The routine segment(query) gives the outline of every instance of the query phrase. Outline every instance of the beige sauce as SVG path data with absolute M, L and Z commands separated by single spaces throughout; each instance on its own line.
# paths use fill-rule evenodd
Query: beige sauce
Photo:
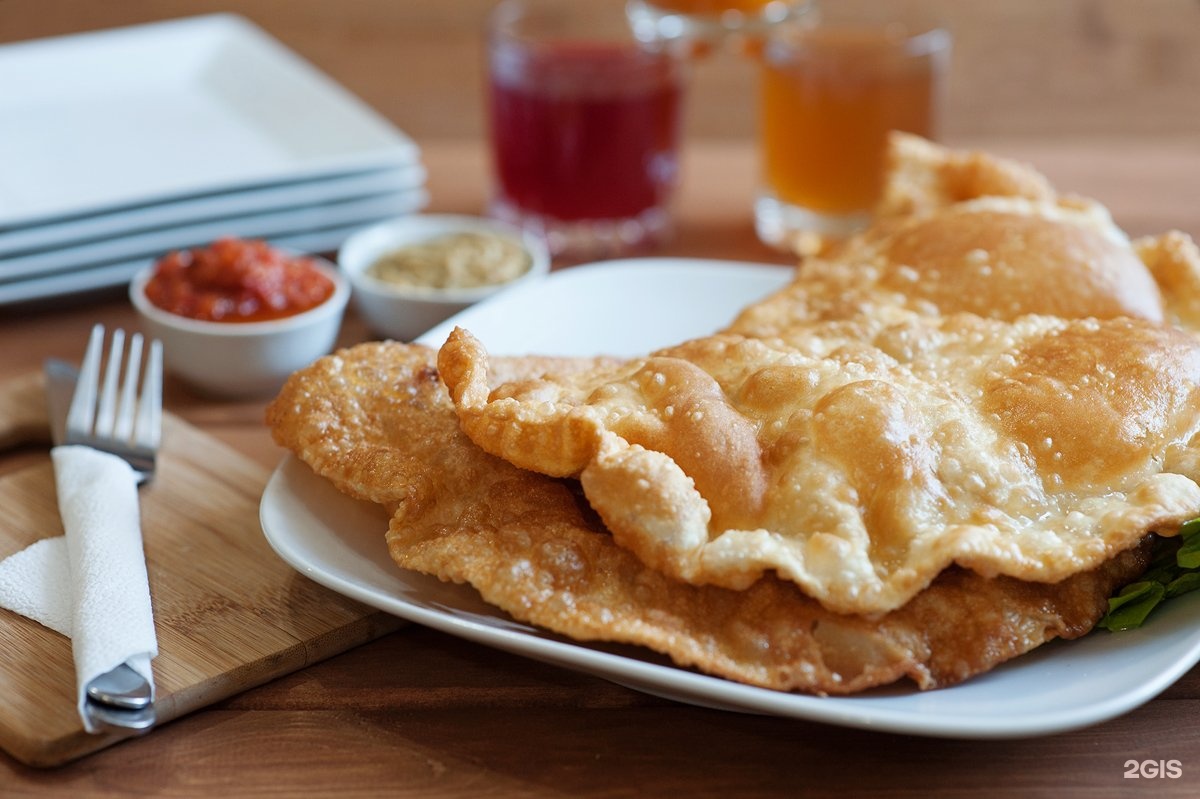
M 463 232 L 444 235 L 422 242 L 397 249 L 382 256 L 367 269 L 367 274 L 382 281 L 401 286 L 435 288 L 470 288 L 508 282 L 529 271 L 531 258 L 520 245 L 505 238 L 473 232 Z

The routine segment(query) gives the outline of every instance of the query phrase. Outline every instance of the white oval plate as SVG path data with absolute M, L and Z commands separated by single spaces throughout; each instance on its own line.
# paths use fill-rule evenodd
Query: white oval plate
M 265 535 L 276 552 L 300 572 L 335 591 L 414 622 L 482 644 L 595 675 L 652 694 L 707 707 L 812 720 L 854 727 L 942 737 L 1001 738 L 1046 735 L 1105 721 L 1152 699 L 1200 660 L 1200 625 L 1195 623 L 1200 591 L 1167 604 L 1142 629 L 1116 634 L 1100 631 L 1074 642 L 1054 642 L 958 686 L 924 693 L 905 685 L 844 698 L 816 697 L 755 688 L 677 668 L 653 653 L 633 647 L 579 643 L 518 622 L 483 602 L 473 589 L 394 567 L 383 542 L 388 519 L 380 507 L 348 498 L 289 455 L 278 467 L 264 492 L 260 516 Z M 546 280 L 499 295 L 460 314 L 422 337 L 421 342 L 438 346 L 455 324 L 471 329 L 497 353 L 596 354 L 630 355 L 707 333 L 727 323 L 740 308 L 783 284 L 791 273 L 778 267 L 677 259 L 637 259 L 554 272 Z

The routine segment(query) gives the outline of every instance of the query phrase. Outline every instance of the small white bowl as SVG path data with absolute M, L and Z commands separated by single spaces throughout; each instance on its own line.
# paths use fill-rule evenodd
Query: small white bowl
M 485 218 L 463 215 L 429 215 L 413 214 L 383 222 L 354 233 L 343 243 L 338 256 L 338 264 L 353 286 L 353 301 L 364 322 L 375 334 L 401 341 L 410 341 L 447 318 L 471 305 L 500 292 L 544 277 L 550 269 L 550 258 L 545 246 L 537 237 L 509 224 Z M 530 257 L 530 267 L 526 272 L 507 282 L 469 288 L 451 288 L 405 287 L 379 280 L 368 274 L 366 270 L 382 256 L 393 250 L 444 235 L 473 232 L 503 237 L 523 248 Z
M 334 282 L 334 293 L 320 305 L 293 316 L 261 322 L 226 322 L 197 320 L 171 313 L 155 306 L 146 297 L 145 286 L 155 270 L 153 265 L 139 272 L 130 283 L 129 296 L 140 317 L 143 331 L 148 337 L 161 339 L 163 345 L 165 368 L 201 392 L 215 397 L 234 398 L 260 397 L 276 392 L 292 373 L 331 351 L 336 341 L 351 290 L 349 283 L 333 264 L 316 256 L 304 255 L 324 274 Z

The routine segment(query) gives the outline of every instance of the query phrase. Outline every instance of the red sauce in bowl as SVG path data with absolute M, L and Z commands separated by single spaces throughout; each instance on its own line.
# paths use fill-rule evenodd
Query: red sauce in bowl
M 311 259 L 288 255 L 261 241 L 221 238 L 208 247 L 171 252 L 158 261 L 153 274 L 145 286 L 146 297 L 155 306 L 171 313 L 198 320 L 228 322 L 257 322 L 293 316 L 321 304 L 334 293 L 334 283 L 315 266 Z

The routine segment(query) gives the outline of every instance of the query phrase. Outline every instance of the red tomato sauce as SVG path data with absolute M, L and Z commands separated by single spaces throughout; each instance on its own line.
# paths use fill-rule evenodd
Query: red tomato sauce
M 334 290 L 334 283 L 307 258 L 287 255 L 261 241 L 222 238 L 208 247 L 170 252 L 160 260 L 145 287 L 146 296 L 153 305 L 171 313 L 198 320 L 229 322 L 258 322 L 292 316 L 317 306 L 330 297 Z

